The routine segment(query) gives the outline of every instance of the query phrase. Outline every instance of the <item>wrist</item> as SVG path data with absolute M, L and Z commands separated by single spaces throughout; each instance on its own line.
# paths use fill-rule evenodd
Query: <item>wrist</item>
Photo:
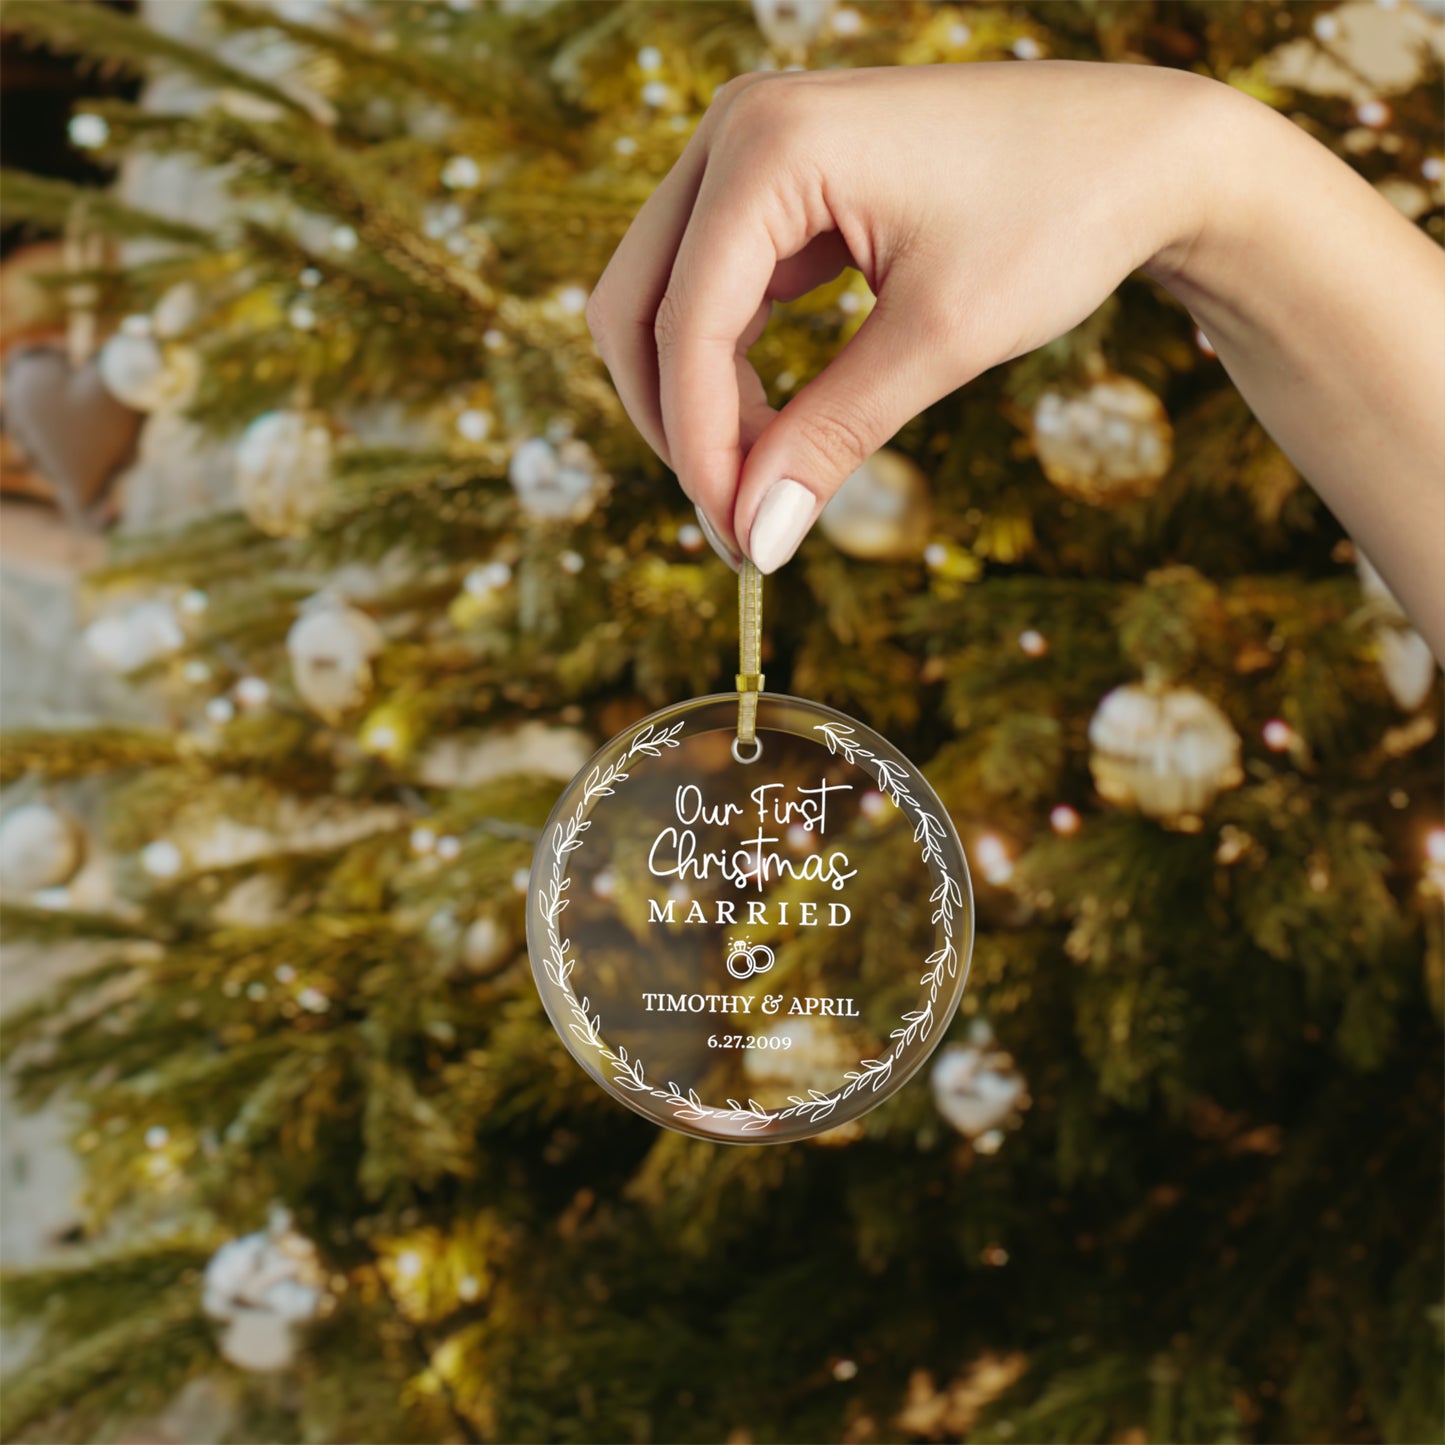
M 1176 294 L 1189 291 L 1203 295 L 1216 289 L 1259 206 L 1249 193 L 1252 176 L 1272 169 L 1266 154 L 1277 118 L 1270 111 L 1226 84 L 1189 74 L 1183 77 L 1170 127 L 1168 166 L 1179 182 L 1170 192 L 1163 214 L 1159 244 L 1141 269 Z

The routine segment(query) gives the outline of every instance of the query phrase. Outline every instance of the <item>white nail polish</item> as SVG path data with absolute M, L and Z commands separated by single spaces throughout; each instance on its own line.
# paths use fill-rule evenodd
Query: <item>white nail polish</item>
M 812 524 L 817 510 L 817 499 L 809 489 L 793 479 L 783 478 L 773 483 L 765 495 L 753 521 L 748 541 L 750 555 L 761 574 L 771 574 L 794 554 Z
M 740 556 L 726 544 L 701 509 L 695 507 L 698 524 L 709 544 L 718 556 L 736 573 L 740 569 L 741 561 Z

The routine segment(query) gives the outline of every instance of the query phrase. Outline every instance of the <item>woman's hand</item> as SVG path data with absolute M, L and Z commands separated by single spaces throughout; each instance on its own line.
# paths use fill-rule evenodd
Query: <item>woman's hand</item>
M 1438 649 L 1445 643 L 1445 571 L 1434 552 L 1445 538 L 1445 265 L 1435 247 L 1329 153 L 1273 113 L 1224 86 L 1180 71 L 1138 66 L 1035 62 L 741 76 L 722 88 L 679 161 L 642 208 L 591 296 L 587 320 L 629 414 L 690 495 L 714 546 L 735 563 L 744 549 L 765 573 L 785 563 L 843 479 L 919 411 L 987 369 L 1050 341 L 1088 316 L 1129 272 L 1144 266 L 1187 302 L 1256 413 L 1341 515 Z M 778 412 L 769 407 L 746 353 L 766 325 L 772 301 L 794 298 L 854 265 L 878 298 L 870 316 L 837 358 Z

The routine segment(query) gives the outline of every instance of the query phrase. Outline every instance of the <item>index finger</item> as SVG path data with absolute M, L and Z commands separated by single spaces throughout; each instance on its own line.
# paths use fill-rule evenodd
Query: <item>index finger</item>
M 737 361 L 740 343 L 766 314 L 770 287 L 780 261 L 802 249 L 809 238 L 800 207 L 780 207 L 768 167 L 737 164 L 711 153 L 655 319 L 662 426 L 674 468 L 689 495 L 724 537 L 733 536 L 732 514 L 742 465 L 742 410 Z

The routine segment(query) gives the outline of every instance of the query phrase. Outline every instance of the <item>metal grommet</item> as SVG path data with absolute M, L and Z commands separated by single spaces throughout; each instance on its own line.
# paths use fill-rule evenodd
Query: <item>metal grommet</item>
M 752 741 L 753 750 L 750 756 L 744 756 L 740 751 L 741 738 L 734 737 L 731 746 L 731 750 L 734 760 L 741 764 L 750 764 L 757 761 L 761 757 L 762 747 L 761 740 L 755 737 Z

